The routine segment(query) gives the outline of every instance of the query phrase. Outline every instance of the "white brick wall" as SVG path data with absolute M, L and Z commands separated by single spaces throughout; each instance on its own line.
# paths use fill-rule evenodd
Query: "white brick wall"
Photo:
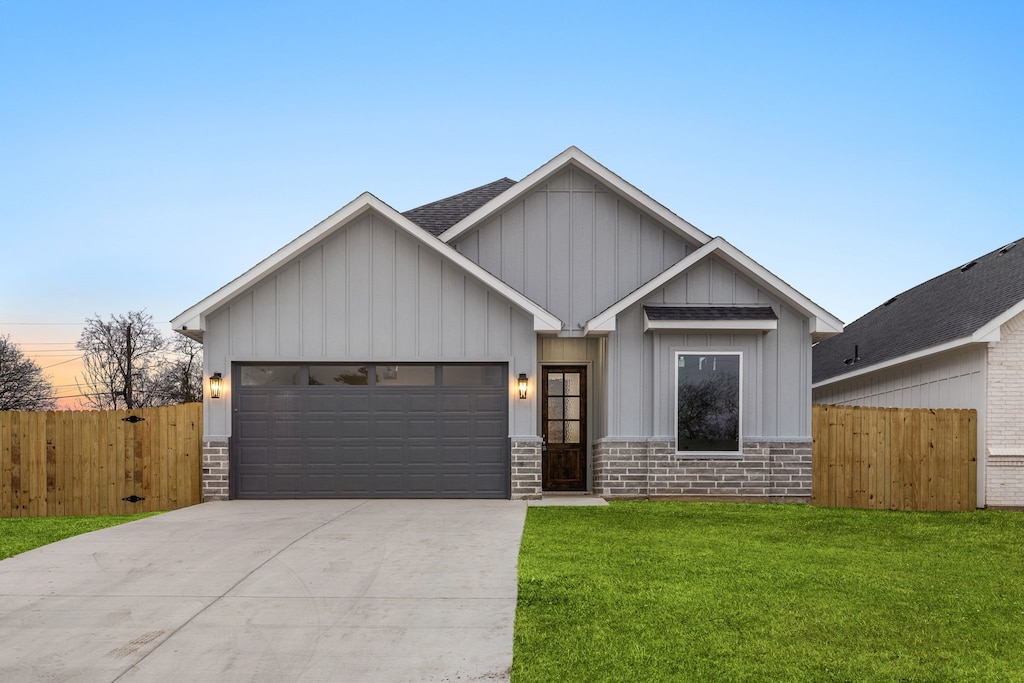
M 987 506 L 1024 506 L 1024 312 L 1004 324 L 1001 329 L 1001 339 L 989 349 L 988 366 L 986 432 L 987 436 L 986 501 Z

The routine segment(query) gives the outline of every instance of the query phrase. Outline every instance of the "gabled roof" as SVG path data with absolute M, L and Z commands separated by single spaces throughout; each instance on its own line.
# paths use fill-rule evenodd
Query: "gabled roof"
M 746 274 L 760 286 L 808 317 L 812 339 L 822 339 L 843 332 L 842 322 L 722 238 L 716 237 L 588 321 L 584 328 L 587 334 L 615 331 L 617 315 L 646 297 L 704 259 L 714 255 Z
M 703 245 L 710 240 L 709 236 L 662 205 L 578 149 L 572 146 L 503 192 L 470 213 L 439 235 L 443 241 L 450 242 L 466 232 L 476 227 L 549 180 L 554 175 L 570 165 L 574 165 L 594 177 L 607 187 L 615 191 L 638 207 L 654 216 L 692 242 Z
M 506 177 L 482 186 L 403 212 L 402 215 L 433 235 L 437 236 L 515 184 L 517 182 Z
M 1024 309 L 1024 237 L 921 284 L 890 299 L 847 326 L 843 335 L 816 345 L 813 352 L 813 383 L 836 381 L 968 343 L 998 341 L 999 326 Z
M 174 330 L 202 342 L 207 316 L 309 248 L 368 211 L 375 211 L 395 224 L 415 240 L 457 266 L 534 317 L 534 330 L 539 331 L 560 331 L 563 323 L 554 315 L 452 248 L 438 240 L 381 200 L 369 193 L 364 193 L 354 200 L 256 265 L 237 278 L 175 317 L 171 322 Z

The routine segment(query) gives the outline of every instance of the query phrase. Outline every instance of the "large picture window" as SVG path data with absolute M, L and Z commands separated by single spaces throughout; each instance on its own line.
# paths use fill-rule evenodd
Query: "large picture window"
M 677 452 L 740 452 L 740 371 L 741 355 L 737 353 L 677 353 L 676 358 L 677 386 Z

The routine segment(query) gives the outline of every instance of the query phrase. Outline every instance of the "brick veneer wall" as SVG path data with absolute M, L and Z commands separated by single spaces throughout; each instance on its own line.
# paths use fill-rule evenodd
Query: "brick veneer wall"
M 988 452 L 986 471 L 986 506 L 1024 506 L 1024 313 L 1013 318 L 1002 326 L 1000 341 L 991 346 L 988 355 L 986 434 Z
M 542 476 L 541 462 L 542 440 L 538 438 L 516 437 L 511 440 L 511 498 L 516 500 L 529 499 L 538 499 L 542 497 Z
M 228 472 L 229 464 L 229 445 L 227 439 L 203 439 L 202 494 L 203 502 L 219 500 L 227 500 L 229 496 Z
M 593 493 L 609 498 L 650 497 L 682 497 L 712 499 L 761 499 L 795 501 L 809 501 L 811 493 L 812 444 L 810 440 L 790 441 L 744 441 L 742 456 L 704 457 L 677 456 L 672 441 L 657 439 L 621 439 L 605 438 L 593 444 Z

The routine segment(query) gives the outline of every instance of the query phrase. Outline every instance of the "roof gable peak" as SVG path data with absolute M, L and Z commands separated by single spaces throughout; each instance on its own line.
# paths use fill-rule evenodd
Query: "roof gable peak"
M 461 235 L 473 229 L 531 191 L 541 186 L 557 173 L 572 165 L 589 174 L 606 187 L 614 191 L 638 208 L 654 216 L 691 242 L 702 246 L 712 238 L 595 160 L 577 147 L 571 146 L 528 175 L 506 191 L 488 201 L 440 234 L 440 240 L 450 243 Z

